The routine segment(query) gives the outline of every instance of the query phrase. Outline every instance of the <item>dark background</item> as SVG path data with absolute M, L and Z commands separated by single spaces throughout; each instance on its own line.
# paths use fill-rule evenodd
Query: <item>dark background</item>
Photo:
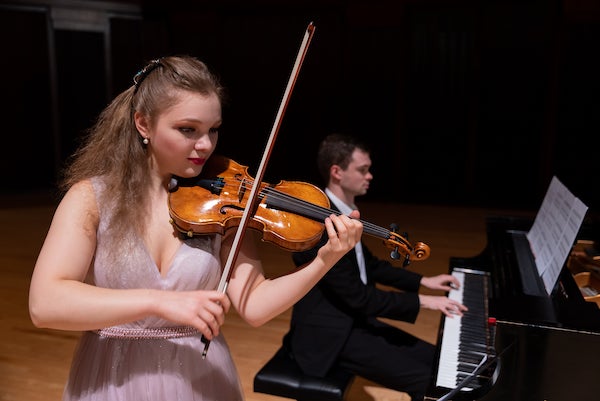
M 596 214 L 600 206 L 600 193 L 597 189 L 600 118 L 600 2 L 596 0 L 503 0 L 469 1 L 387 0 L 187 1 L 177 0 L 99 1 L 4 0 L 0 2 L 0 60 L 2 107 L 1 195 L 52 192 L 61 166 L 95 118 L 112 97 L 132 84 L 132 76 L 149 60 L 163 55 L 188 54 L 198 57 L 219 75 L 228 92 L 218 152 L 256 171 L 307 24 L 314 21 L 316 31 L 285 114 L 265 176 L 265 181 L 298 180 L 321 184 L 314 165 L 317 145 L 325 135 L 336 130 L 354 134 L 368 142 L 372 150 L 374 180 L 366 200 L 538 210 L 552 176 L 556 176 Z

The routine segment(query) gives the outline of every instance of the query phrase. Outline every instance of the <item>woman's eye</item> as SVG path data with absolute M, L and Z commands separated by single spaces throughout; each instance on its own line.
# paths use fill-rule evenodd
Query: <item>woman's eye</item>
M 195 130 L 193 128 L 189 127 L 179 127 L 178 130 L 183 133 L 186 134 L 191 134 L 195 132 Z
M 217 134 L 219 133 L 219 129 L 218 127 L 216 128 L 210 128 L 209 133 L 212 134 Z

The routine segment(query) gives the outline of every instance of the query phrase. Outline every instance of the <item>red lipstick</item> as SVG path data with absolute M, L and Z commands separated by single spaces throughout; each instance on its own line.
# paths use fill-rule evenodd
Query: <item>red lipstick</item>
M 205 164 L 206 160 L 207 159 L 201 158 L 188 158 L 189 161 L 196 165 L 201 165 Z

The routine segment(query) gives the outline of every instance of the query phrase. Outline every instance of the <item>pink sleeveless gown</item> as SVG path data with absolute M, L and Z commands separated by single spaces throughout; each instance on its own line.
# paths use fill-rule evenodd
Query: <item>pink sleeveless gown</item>
M 206 358 L 201 357 L 204 346 L 199 333 L 190 327 L 175 327 L 171 322 L 155 317 L 149 317 L 142 320 L 123 325 L 83 333 L 74 355 L 69 378 L 63 396 L 63 401 L 236 401 L 244 399 L 237 371 L 225 340 L 221 335 L 211 341 Z M 103 238 L 106 230 L 106 207 L 101 212 L 96 255 L 90 280 L 95 286 L 111 288 L 146 288 L 182 291 L 217 288 L 221 272 L 219 256 L 220 236 L 205 236 L 186 240 L 178 250 L 166 276 L 162 277 L 141 239 L 134 235 L 123 239 L 123 248 L 118 258 L 111 258 L 111 250 L 104 246 Z M 102 190 L 98 180 L 93 180 L 96 190 Z

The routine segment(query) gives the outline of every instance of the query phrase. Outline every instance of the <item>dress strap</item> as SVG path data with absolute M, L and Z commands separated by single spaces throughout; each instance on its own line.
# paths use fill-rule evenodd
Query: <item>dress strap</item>
M 110 338 L 127 339 L 139 340 L 142 339 L 166 339 L 186 337 L 198 335 L 201 333 L 196 328 L 189 326 L 176 326 L 174 327 L 144 328 L 145 329 L 133 329 L 118 327 L 111 327 L 95 330 L 92 331 L 102 337 Z

